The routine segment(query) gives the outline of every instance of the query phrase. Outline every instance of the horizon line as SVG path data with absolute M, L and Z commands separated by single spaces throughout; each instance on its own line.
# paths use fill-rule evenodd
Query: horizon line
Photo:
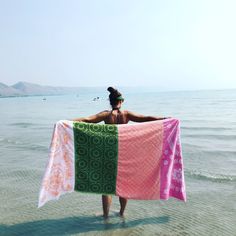
M 58 85 L 60 86 L 54 85 L 48 85 L 36 83 L 34 83 L 26 81 L 19 81 L 11 85 L 9 85 L 0 81 L 0 83 L 1 83 L 10 87 L 11 87 L 19 83 L 26 83 L 34 85 L 49 87 L 70 88 L 105 88 L 110 86 L 108 85 L 95 85 L 97 86 L 86 85 L 78 86 L 80 85 L 74 86 L 68 86 Z M 210 91 L 215 90 L 213 91 L 230 90 L 236 90 L 236 86 L 235 88 L 230 88 L 226 87 L 228 88 L 190 88 L 176 89 L 172 89 L 168 90 L 163 88 L 158 89 L 158 92 L 174 92 L 201 91 Z M 119 85 L 121 86 L 113 85 L 109 85 L 117 88 L 141 88 L 152 89 L 156 89 L 159 87 L 156 85 Z

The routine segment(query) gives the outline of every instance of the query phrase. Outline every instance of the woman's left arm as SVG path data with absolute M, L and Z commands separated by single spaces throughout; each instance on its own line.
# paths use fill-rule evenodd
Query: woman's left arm
M 73 121 L 85 122 L 90 123 L 98 123 L 105 120 L 109 114 L 109 112 L 107 111 L 103 111 L 99 113 L 88 117 L 82 118 L 77 118 L 71 120 Z
M 150 116 L 146 116 L 139 114 L 128 111 L 127 112 L 127 116 L 129 120 L 136 122 L 145 122 L 149 121 L 162 120 L 168 118 L 166 117 L 162 117 Z

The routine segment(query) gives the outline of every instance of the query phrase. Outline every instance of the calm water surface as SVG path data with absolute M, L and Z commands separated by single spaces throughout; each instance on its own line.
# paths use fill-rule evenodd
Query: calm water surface
M 129 200 L 125 219 L 121 219 L 115 215 L 119 207 L 118 199 L 114 197 L 110 219 L 106 223 L 99 215 L 101 211 L 101 200 L 99 195 L 76 193 L 68 194 L 55 201 L 50 202 L 38 210 L 37 203 L 40 183 L 47 161 L 47 155 L 54 123 L 61 119 L 69 119 L 94 114 L 102 110 L 109 109 L 106 90 L 97 89 L 84 92 L 78 95 L 55 96 L 47 96 L 45 101 L 41 96 L 34 97 L 0 98 L 0 202 L 0 235 L 236 235 L 236 102 L 236 90 L 176 92 L 141 92 L 133 90 L 124 92 L 125 101 L 124 109 L 148 115 L 171 116 L 181 119 L 181 133 L 187 193 L 187 200 L 186 204 L 173 198 L 167 201 L 139 201 Z M 91 101 L 97 96 L 101 98 L 97 101 Z

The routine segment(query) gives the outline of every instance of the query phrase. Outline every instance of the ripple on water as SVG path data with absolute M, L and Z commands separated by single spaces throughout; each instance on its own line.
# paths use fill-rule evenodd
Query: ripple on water
M 214 182 L 224 183 L 226 182 L 231 183 L 235 183 L 236 181 L 236 175 L 230 175 L 222 174 L 212 173 L 196 170 L 189 170 L 185 169 L 185 175 L 191 178 L 203 180 Z
M 35 126 L 36 124 L 29 122 L 16 122 L 14 123 L 10 123 L 9 126 L 13 126 L 23 128 L 32 127 L 30 126 Z

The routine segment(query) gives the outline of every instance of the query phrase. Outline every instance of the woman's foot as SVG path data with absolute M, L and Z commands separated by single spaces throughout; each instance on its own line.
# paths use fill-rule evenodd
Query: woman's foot
M 123 218 L 124 218 L 124 213 L 119 212 L 119 216 Z

